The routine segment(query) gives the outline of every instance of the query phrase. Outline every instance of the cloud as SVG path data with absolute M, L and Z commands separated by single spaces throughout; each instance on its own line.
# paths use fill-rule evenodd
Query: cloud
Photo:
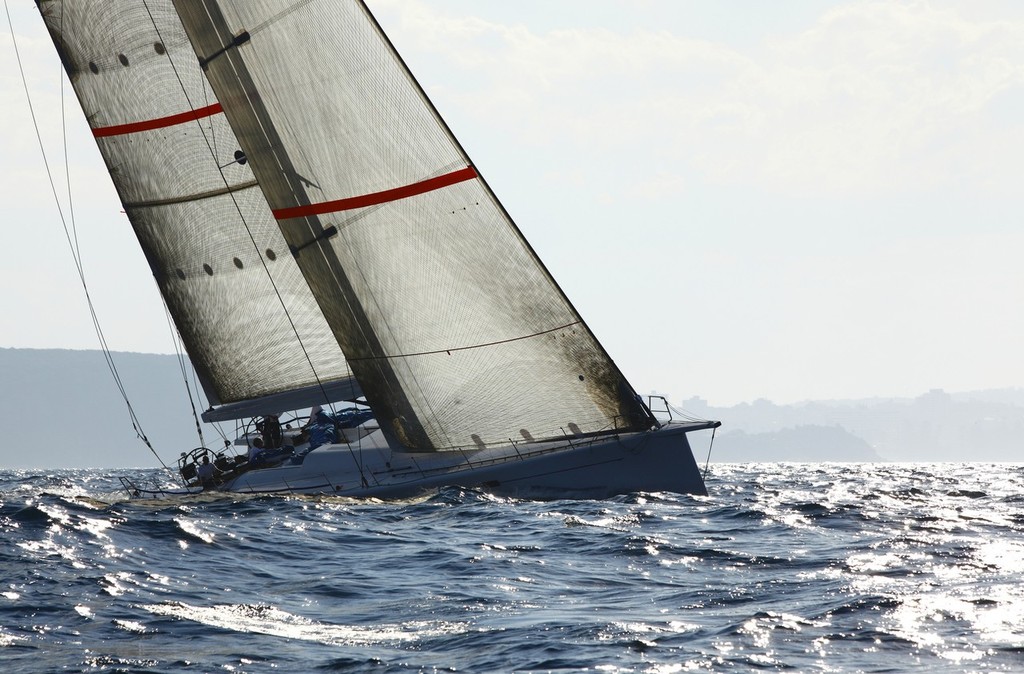
M 1024 24 L 972 21 L 951 10 L 935 10 L 926 2 L 855 2 L 824 14 L 812 30 L 771 45 L 766 60 L 752 76 L 740 104 L 752 106 L 761 101 L 765 113 L 757 125 L 744 129 L 744 139 L 758 156 L 761 178 L 783 185 L 803 185 L 834 192 L 884 192 L 892 190 L 919 190 L 963 186 L 986 192 L 1010 189 L 999 168 L 1010 169 L 1013 156 L 1004 149 L 1023 140 L 1019 125 L 996 128 L 987 124 L 988 112 L 1001 94 L 1024 87 L 1024 65 Z
M 794 5 L 821 7 L 818 13 L 764 22 L 724 3 L 657 0 L 594 3 L 601 20 L 590 20 L 583 2 L 559 4 L 560 18 L 544 2 L 478 4 L 463 0 L 374 0 L 369 3 L 446 118 L 591 326 L 640 388 L 678 386 L 721 400 L 842 396 L 1017 384 L 1022 369 L 1011 367 L 1024 327 L 1013 307 L 1020 305 L 1019 164 L 1024 141 L 1024 12 L 996 2 L 862 0 Z M 0 271 L 8 286 L 34 289 L 0 298 L 7 315 L 29 317 L 12 323 L 6 344 L 67 346 L 78 333 L 92 346 L 88 317 L 73 321 L 79 291 L 41 163 L 9 41 L 0 34 L 0 51 L 11 67 L 0 72 L 0 121 L 6 129 L 0 197 L 12 226 L 7 247 L 17 252 Z M 95 255 L 86 255 L 95 297 L 119 301 L 124 323 L 107 332 L 127 336 L 134 350 L 165 350 L 165 321 L 151 288 L 123 281 L 149 274 L 70 91 L 66 89 L 75 211 Z M 12 12 L 60 194 L 64 189 L 57 59 L 31 3 Z M 694 8 L 713 15 L 714 32 L 686 13 Z M 643 324 L 621 320 L 623 306 Z M 606 20 L 624 6 L 623 22 Z M 145 305 L 158 315 L 141 317 Z
M 843 3 L 821 14 L 810 28 L 739 46 L 686 38 L 681 25 L 629 29 L 589 28 L 544 31 L 477 18 L 445 16 L 414 2 L 402 4 L 404 37 L 444 59 L 450 70 L 444 88 L 477 115 L 517 130 L 523 143 L 570 142 L 580 157 L 641 155 L 659 160 L 661 172 L 681 176 L 661 183 L 672 186 L 694 175 L 720 184 L 753 186 L 785 194 L 866 195 L 954 188 L 983 194 L 1006 195 L 1016 192 L 1014 170 L 1024 141 L 1024 127 L 1014 112 L 1024 100 L 1024 22 L 973 18 L 968 7 L 944 10 L 926 2 L 861 1 Z

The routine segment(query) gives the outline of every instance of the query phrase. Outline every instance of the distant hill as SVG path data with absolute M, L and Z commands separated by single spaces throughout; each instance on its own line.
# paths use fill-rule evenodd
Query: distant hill
M 841 401 L 810 401 L 792 405 L 777 405 L 764 399 L 729 407 L 714 407 L 697 397 L 677 405 L 693 415 L 724 422 L 715 437 L 711 460 L 721 462 L 786 461 L 1024 461 L 1024 388 L 949 394 L 938 389 L 910 399 L 874 399 Z M 100 351 L 42 350 L 0 348 L 0 417 L 11 439 L 0 452 L 0 468 L 150 467 L 160 465 L 134 432 L 130 417 Z M 200 444 L 176 356 L 115 352 L 114 359 L 143 430 L 165 462 L 174 465 L 179 454 Z M 708 433 L 693 436 L 693 446 L 699 462 L 706 457 Z M 207 447 L 222 443 L 213 427 L 203 425 Z M 224 433 L 233 436 L 233 425 L 228 424 Z
M 759 461 L 805 460 L 816 442 L 822 445 L 818 461 L 863 460 L 862 453 L 867 448 L 885 461 L 1001 461 L 1024 462 L 1024 388 L 951 394 L 935 389 L 915 398 L 836 401 L 810 401 L 792 405 L 777 405 L 764 399 L 729 407 L 712 407 L 700 398 L 692 398 L 678 405 L 693 415 L 722 421 L 723 425 L 715 442 L 712 461 L 752 461 L 751 452 L 763 454 Z M 824 428 L 837 428 L 850 437 L 845 441 L 839 436 L 814 438 Z M 851 438 L 859 439 L 864 445 L 853 445 Z
M 133 430 L 131 418 L 100 351 L 44 350 L 0 348 L 0 418 L 10 438 L 0 453 L 0 468 L 152 467 L 161 465 Z M 143 431 L 166 463 L 175 465 L 179 453 L 199 445 L 178 360 L 176 356 L 132 353 L 114 353 L 113 358 Z M 220 443 L 212 429 L 207 427 L 207 442 Z
M 819 461 L 842 462 L 876 462 L 884 460 L 866 441 L 852 434 L 839 426 L 800 425 L 769 432 L 751 433 L 741 429 L 727 430 L 718 435 L 712 448 L 712 460 L 720 462 L 755 462 L 778 461 L 810 462 Z M 694 441 L 695 451 L 700 444 Z

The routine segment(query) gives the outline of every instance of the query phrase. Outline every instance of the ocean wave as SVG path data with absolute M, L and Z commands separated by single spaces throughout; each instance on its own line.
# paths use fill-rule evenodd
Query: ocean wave
M 527 501 L 452 488 L 399 504 L 324 497 L 223 495 L 137 501 L 117 495 L 118 475 L 109 471 L 0 472 L 0 655 L 8 673 L 47 671 L 512 671 L 647 671 L 787 669 L 797 671 L 1016 671 L 1024 648 L 1024 517 L 1020 512 L 1024 472 L 1018 465 L 890 464 L 739 464 L 713 467 L 707 498 L 637 493 L 604 501 Z M 158 482 L 160 472 L 140 476 Z

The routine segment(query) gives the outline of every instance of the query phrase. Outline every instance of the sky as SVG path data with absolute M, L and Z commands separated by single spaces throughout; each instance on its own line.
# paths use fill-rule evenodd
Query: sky
M 472 159 L 566 293 L 637 390 L 728 405 L 765 398 L 782 404 L 813 399 L 914 396 L 935 388 L 955 391 L 1024 386 L 1024 189 L 1024 4 L 1016 0 L 776 0 L 516 0 L 367 0 L 377 17 Z M 169 353 L 175 348 L 158 294 L 69 86 L 61 87 L 60 65 L 31 0 L 6 0 L 29 90 L 65 217 L 72 212 L 90 291 L 108 342 L 114 350 Z M 0 265 L 0 347 L 90 349 L 98 345 L 38 144 L 7 25 L 0 32 L 0 196 L 4 243 Z M 62 94 L 68 147 L 66 178 L 62 126 Z

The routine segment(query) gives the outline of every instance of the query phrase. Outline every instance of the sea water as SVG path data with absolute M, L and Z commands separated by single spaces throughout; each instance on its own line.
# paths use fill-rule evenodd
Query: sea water
M 1024 464 L 748 464 L 711 466 L 708 497 L 640 493 L 604 501 L 518 501 L 452 488 L 409 502 L 388 503 L 305 497 L 216 495 L 157 501 L 126 500 L 119 491 L 118 471 L 0 471 L 0 662 L 4 672 L 512 672 L 667 672 L 698 671 L 901 672 L 1024 671 Z M 159 473 L 142 471 L 134 479 L 160 478 Z

